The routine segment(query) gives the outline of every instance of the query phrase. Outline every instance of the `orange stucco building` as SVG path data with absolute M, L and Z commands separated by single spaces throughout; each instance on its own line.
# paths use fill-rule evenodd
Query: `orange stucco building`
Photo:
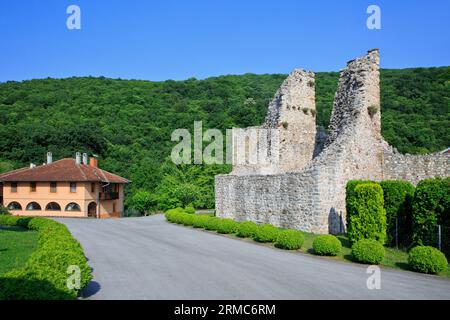
M 0 186 L 2 194 L 0 200 L 5 207 L 14 215 L 29 216 L 64 217 L 84 217 L 103 218 L 122 217 L 124 209 L 124 186 L 131 181 L 98 168 L 97 158 L 90 158 L 88 163 L 87 155 L 83 154 L 83 160 L 78 152 L 75 159 L 68 158 L 53 162 L 50 152 L 47 157 L 47 163 L 41 166 L 30 166 L 30 168 L 24 168 L 0 174 Z

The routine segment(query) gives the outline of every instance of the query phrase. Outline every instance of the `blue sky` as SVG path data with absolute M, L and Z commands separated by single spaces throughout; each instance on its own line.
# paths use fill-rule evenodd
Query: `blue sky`
M 337 71 L 345 66 L 346 61 L 363 54 L 369 49 L 377 47 L 381 49 L 381 64 L 383 68 L 424 67 L 450 65 L 450 0 L 371 1 L 359 0 L 280 0 L 276 1 L 254 0 L 192 0 L 188 1 L 152 0 L 1 0 L 0 5 L 0 81 L 53 77 L 88 76 L 103 76 L 115 78 L 155 80 L 201 78 L 226 74 L 259 73 L 287 73 L 297 67 L 318 71 Z M 382 30 L 369 30 L 366 26 L 367 8 L 371 3 L 381 7 Z M 68 30 L 66 26 L 66 8 L 73 3 L 81 8 L 81 30 Z

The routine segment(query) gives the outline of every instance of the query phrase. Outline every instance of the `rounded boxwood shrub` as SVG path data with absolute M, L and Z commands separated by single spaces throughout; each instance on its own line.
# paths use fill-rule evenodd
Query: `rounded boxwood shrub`
M 195 208 L 191 206 L 189 206 L 185 208 L 185 212 L 189 214 L 194 214 L 195 212 Z
M 342 247 L 342 245 L 338 238 L 336 236 L 329 234 L 323 234 L 325 235 L 321 235 L 314 239 L 313 244 L 314 253 L 318 255 L 330 256 L 334 256 L 338 255 L 341 251 Z
M 236 232 L 238 227 L 239 223 L 231 219 L 221 219 L 221 220 L 218 224 L 216 229 L 218 233 L 227 234 L 231 234 Z
M 428 273 L 433 274 L 441 272 L 446 270 L 448 265 L 447 259 L 443 253 L 437 249 L 433 247 L 429 246 L 417 246 L 410 250 L 408 258 L 408 263 L 413 270 L 424 273 Z
M 290 250 L 295 250 L 300 249 L 303 244 L 304 240 L 304 236 L 300 231 L 296 230 L 283 230 L 278 232 L 278 235 L 276 240 L 275 245 L 278 248 Z
M 259 226 L 255 223 L 250 221 L 246 221 L 240 223 L 237 230 L 237 236 L 243 238 L 249 238 L 253 237 L 258 227 Z
M 385 250 L 382 244 L 377 241 L 373 239 L 362 239 L 353 244 L 352 249 L 352 256 L 359 262 L 370 264 L 379 264 L 384 258 L 385 254 Z
M 262 224 L 264 225 L 259 225 L 254 234 L 253 239 L 258 242 L 274 242 L 277 240 L 278 234 L 280 230 L 274 226 L 269 224 Z
M 192 226 L 195 228 L 205 228 L 206 224 L 207 224 L 207 220 L 211 218 L 210 216 L 202 214 L 199 214 L 194 216 Z
M 218 228 L 218 224 L 219 224 L 221 219 L 216 217 L 210 217 L 210 219 L 206 220 L 206 222 L 205 229 L 207 230 L 216 231 Z
M 183 213 L 182 215 L 181 213 L 181 219 L 180 223 L 186 226 L 190 226 L 194 224 L 193 223 L 195 216 L 194 214 Z

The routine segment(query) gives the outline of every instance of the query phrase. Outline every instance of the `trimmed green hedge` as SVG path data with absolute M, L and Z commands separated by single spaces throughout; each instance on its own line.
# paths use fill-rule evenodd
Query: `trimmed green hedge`
M 207 215 L 201 214 L 200 215 L 196 215 L 194 218 L 192 226 L 195 228 L 205 228 L 208 222 L 208 221 L 211 217 Z
M 443 179 L 437 178 L 435 179 L 426 179 L 419 182 L 416 189 L 412 202 L 413 220 L 413 243 L 417 245 L 422 245 L 437 246 L 437 225 L 441 225 L 442 229 L 442 240 L 444 253 L 450 256 L 450 224 L 450 178 Z
M 395 237 L 396 231 L 396 218 L 398 223 L 398 239 L 399 245 L 406 247 L 411 243 L 412 233 L 412 212 L 411 203 L 415 188 L 410 182 L 399 180 L 387 180 L 379 183 L 383 190 L 384 202 L 384 207 L 386 211 L 387 236 L 386 245 L 391 247 L 396 245 L 396 241 Z
M 408 263 L 413 270 L 424 273 L 428 273 L 435 274 L 446 270 L 448 266 L 447 260 L 445 256 L 442 252 L 435 248 L 430 246 L 417 246 L 410 250 L 408 258 Z
M 297 230 L 280 230 L 282 231 L 278 231 L 278 235 L 276 240 L 275 243 L 275 247 L 288 250 L 295 250 L 300 249 L 304 242 L 304 234 Z
M 378 264 L 382 262 L 384 258 L 385 254 L 385 249 L 381 243 L 373 239 L 362 239 L 353 244 L 352 249 L 352 255 L 356 261 L 369 264 Z
M 257 224 L 251 221 L 244 221 L 246 222 L 241 222 L 238 227 L 237 233 L 235 234 L 239 237 L 244 238 L 251 238 L 255 235 L 256 229 L 257 231 L 258 226 Z
M 346 208 L 347 214 L 350 210 L 349 205 L 350 202 L 354 201 L 355 195 L 355 187 L 361 184 L 373 183 L 377 183 L 376 182 L 368 180 L 351 180 L 347 182 L 346 187 Z M 348 229 L 348 224 L 347 227 Z
M 195 208 L 191 206 L 189 206 L 185 208 L 185 212 L 189 214 L 195 214 Z
M 258 242 L 275 242 L 277 239 L 280 229 L 279 229 L 272 225 L 268 224 L 262 224 L 264 225 L 259 225 L 254 234 L 253 239 Z
M 217 232 L 223 234 L 232 234 L 237 232 L 238 227 L 239 223 L 231 219 L 221 219 L 219 223 L 217 225 Z
M 386 237 L 386 212 L 384 208 L 383 190 L 379 184 L 373 183 L 364 183 L 356 185 L 356 186 L 349 197 L 347 205 L 348 209 L 347 215 L 348 221 L 348 237 L 351 242 L 355 242 L 362 239 L 373 239 L 378 241 L 382 244 L 384 244 Z
M 319 236 L 314 239 L 313 244 L 314 253 L 318 255 L 330 256 L 334 256 L 338 255 L 341 251 L 342 249 L 342 245 L 338 238 L 336 236 L 329 234 L 325 234 Z
M 37 300 L 75 299 L 82 288 L 85 288 L 92 278 L 91 270 L 84 255 L 83 249 L 76 239 L 74 239 L 66 227 L 62 224 L 52 220 L 37 217 L 33 218 L 29 217 L 0 216 L 0 225 L 13 226 L 19 226 L 38 231 L 38 249 L 32 254 L 24 267 L 7 273 L 0 278 L 0 299 L 6 299 L 21 300 L 26 299 Z M 71 274 L 67 274 L 69 266 L 78 266 L 80 269 L 80 289 L 69 289 L 67 286 L 67 280 Z
M 220 224 L 221 219 L 217 217 L 212 217 L 206 221 L 205 229 L 208 230 L 213 231 L 217 231 L 219 223 Z

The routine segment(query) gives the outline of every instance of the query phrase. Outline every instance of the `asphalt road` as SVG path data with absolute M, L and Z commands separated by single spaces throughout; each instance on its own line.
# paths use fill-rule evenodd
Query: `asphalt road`
M 294 253 L 173 224 L 166 222 L 163 215 L 148 217 L 101 220 L 89 219 L 57 219 L 67 225 L 72 233 L 81 243 L 93 269 L 94 279 L 84 293 L 85 298 L 90 299 L 305 299 L 450 299 L 450 281 L 443 278 L 383 268 L 381 270 L 381 289 L 368 290 L 366 282 L 370 274 L 366 273 L 367 266 L 330 260 L 305 254 Z

